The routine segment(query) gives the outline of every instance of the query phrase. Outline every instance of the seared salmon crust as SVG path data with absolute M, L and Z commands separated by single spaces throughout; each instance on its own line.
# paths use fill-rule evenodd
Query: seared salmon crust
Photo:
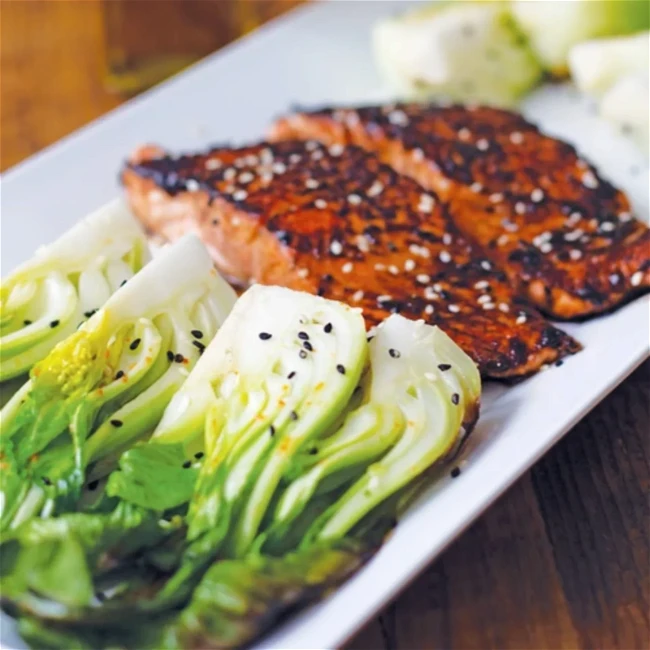
M 190 230 L 198 232 L 211 251 L 218 269 L 242 286 L 252 282 L 282 285 L 315 293 L 361 307 L 369 325 L 376 324 L 393 312 L 441 326 L 476 362 L 485 376 L 508 377 L 524 375 L 579 349 L 579 344 L 513 295 L 507 279 L 477 247 L 468 243 L 449 220 L 445 206 L 431 193 L 358 147 L 324 146 L 316 142 L 288 141 L 240 148 L 218 148 L 201 154 L 171 157 L 155 147 L 142 148 L 125 167 L 122 177 L 132 208 L 149 230 L 171 240 Z

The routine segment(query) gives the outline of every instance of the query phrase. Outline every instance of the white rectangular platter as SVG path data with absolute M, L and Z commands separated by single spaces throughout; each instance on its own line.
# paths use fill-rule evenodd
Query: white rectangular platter
M 297 103 L 304 106 L 379 101 L 391 98 L 376 75 L 370 51 L 370 27 L 375 19 L 404 7 L 404 2 L 328 2 L 301 8 L 201 62 L 183 74 L 145 94 L 7 172 L 1 182 L 1 246 L 3 275 L 30 255 L 37 246 L 53 239 L 73 223 L 120 192 L 116 176 L 127 154 L 143 142 L 154 142 L 173 150 L 191 150 L 224 141 L 244 142 L 259 139 L 272 119 Z M 258 648 L 308 649 L 337 647 L 417 574 L 549 448 L 648 355 L 650 324 L 648 295 L 605 317 L 565 328 L 585 345 L 585 350 L 564 363 L 509 389 L 499 385 L 486 385 L 480 422 L 463 456 L 463 473 L 453 482 L 445 475 L 409 512 L 385 546 L 364 570 L 322 603 L 288 621 L 259 643 Z M 603 174 L 628 192 L 640 217 L 648 219 L 649 181 L 647 160 L 609 126 L 601 122 L 572 88 L 543 88 L 525 101 L 523 112 L 550 132 L 574 143 L 586 156 L 598 164 Z M 23 647 L 6 616 L 0 619 L 0 645 L 5 648 Z

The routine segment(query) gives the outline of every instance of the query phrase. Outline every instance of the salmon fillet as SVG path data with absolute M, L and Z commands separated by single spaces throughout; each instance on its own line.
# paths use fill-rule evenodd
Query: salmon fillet
M 270 140 L 315 139 L 330 145 L 355 144 L 375 153 L 397 171 L 410 176 L 447 202 L 453 222 L 466 237 L 481 245 L 490 259 L 505 271 L 518 292 L 550 316 L 562 319 L 582 318 L 608 310 L 650 286 L 650 230 L 632 216 L 626 196 L 598 175 L 596 169 L 580 158 L 571 145 L 545 135 L 518 114 L 494 108 L 405 104 L 379 107 L 327 109 L 290 115 L 277 121 L 270 132 Z
M 494 378 L 524 375 L 579 349 L 579 344 L 514 297 L 503 274 L 455 230 L 435 196 L 357 147 L 326 147 L 315 142 L 289 141 L 234 149 L 222 148 L 191 156 L 169 157 L 156 147 L 141 148 L 123 170 L 122 179 L 133 210 L 148 229 L 172 241 L 189 230 L 197 232 L 212 252 L 217 267 L 233 281 L 243 285 L 253 282 L 282 285 L 339 300 L 362 308 L 368 324 L 375 325 L 393 311 L 440 326 L 475 360 L 483 374 Z

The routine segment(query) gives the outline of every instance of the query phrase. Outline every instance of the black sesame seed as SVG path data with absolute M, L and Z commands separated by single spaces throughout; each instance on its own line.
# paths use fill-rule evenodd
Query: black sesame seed
M 167 359 L 171 362 L 173 362 L 175 357 L 173 351 L 169 350 L 167 352 Z
M 460 397 L 458 393 L 454 393 L 451 397 L 451 400 L 454 405 L 458 405 L 460 400 Z
M 112 419 L 111 421 L 110 419 L 110 424 L 115 427 L 118 428 L 123 426 L 123 422 L 120 420 L 116 419 Z
M 456 467 L 455 467 L 450 471 L 451 478 L 456 478 L 460 475 L 461 471 L 460 468 Z
M 439 370 L 444 372 L 445 371 L 449 370 L 451 368 L 451 364 L 443 363 L 438 365 Z
M 51 480 L 47 477 L 43 476 L 42 479 L 43 484 L 47 486 L 51 486 L 52 484 Z
M 298 415 L 295 411 L 291 411 L 290 416 L 290 418 L 294 421 L 298 420 Z
M 390 349 L 389 350 L 389 355 L 393 358 L 398 358 L 402 355 L 401 354 L 398 350 L 392 348 Z
M 125 279 L 120 283 L 120 287 L 124 286 L 127 282 L 127 279 Z
M 338 364 L 336 367 L 337 371 L 341 374 L 344 375 L 346 371 L 345 367 L 341 364 Z
M 555 362 L 555 366 L 558 367 L 562 366 L 564 362 L 560 359 Z
M 141 342 L 141 340 L 142 339 L 138 338 L 131 342 L 131 343 L 129 347 L 132 351 L 136 350 L 139 346 Z
M 94 480 L 90 482 L 87 485 L 88 490 L 93 491 L 98 487 L 99 481 L 100 480 Z
M 204 351 L 205 347 L 205 345 L 199 341 L 194 340 L 192 343 L 199 351 L 201 353 Z
M 204 457 L 204 452 L 197 452 L 196 454 L 195 452 L 194 458 L 198 460 Z
M 115 376 L 115 380 L 118 380 L 124 376 L 124 372 L 123 370 L 119 370 L 116 374 Z
M 191 334 L 194 338 L 198 339 L 202 339 L 203 337 L 204 336 L 202 331 L 195 329 L 193 330 L 191 330 Z
M 272 425 L 270 425 L 269 430 L 271 436 L 274 436 L 276 432 L 276 430 L 274 426 Z
M 92 309 L 85 312 L 84 311 L 84 316 L 87 318 L 89 318 L 96 313 L 97 310 L 96 309 Z
M 185 461 L 182 466 L 185 469 L 190 468 L 192 464 L 193 463 L 189 460 L 187 461 Z
M 306 332 L 302 331 L 301 330 L 298 334 L 298 338 L 305 341 L 309 340 L 309 336 Z
M 307 356 L 307 351 L 303 349 L 302 348 L 299 352 L 299 357 L 302 359 L 306 359 L 308 355 Z
M 374 336 L 368 336 L 367 338 L 367 342 L 369 343 L 373 340 Z
M 318 449 L 316 448 L 311 448 L 309 452 L 310 455 L 314 455 L 318 454 Z
M 304 341 L 303 343 L 303 347 L 304 349 L 309 351 L 313 351 L 313 347 L 311 343 L 308 341 Z
M 332 323 L 327 323 L 323 328 L 325 333 L 331 333 L 333 328 Z
M 292 371 L 287 375 L 287 379 L 291 379 L 296 375 L 296 371 Z
M 265 332 L 260 332 L 259 334 L 259 338 L 262 340 L 268 340 L 273 336 L 269 333 Z
M 60 321 L 58 320 L 54 320 L 50 322 L 50 327 L 53 328 L 57 327 L 60 323 Z
M 179 353 L 176 353 L 174 357 L 174 361 L 177 363 L 183 363 L 185 359 L 183 355 Z
M 32 323 L 32 321 L 30 320 L 24 320 L 23 322 L 25 326 L 31 325 Z

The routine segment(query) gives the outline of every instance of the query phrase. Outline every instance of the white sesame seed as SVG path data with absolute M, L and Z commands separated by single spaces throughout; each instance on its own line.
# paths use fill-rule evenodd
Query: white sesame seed
M 477 303 L 479 304 L 483 304 L 489 302 L 491 302 L 492 298 L 490 294 L 481 294 L 477 299 Z
M 524 139 L 524 137 L 522 133 L 517 131 L 515 131 L 510 134 L 509 138 L 512 143 L 517 145 L 522 143 Z
M 344 273 L 350 273 L 353 269 L 353 265 L 351 262 L 347 262 L 341 266 L 341 271 Z
M 258 158 L 255 154 L 250 154 L 245 157 L 245 161 L 247 165 L 252 166 L 256 166 L 259 162 Z
M 385 265 L 381 263 L 375 263 L 374 268 L 377 271 L 381 271 L 385 270 Z
M 267 172 L 260 174 L 260 180 L 265 184 L 267 184 L 271 182 L 273 178 L 273 174 Z
M 206 169 L 210 170 L 214 170 L 218 169 L 222 166 L 222 162 L 220 160 L 216 159 L 208 159 L 205 163 L 205 165 Z
M 438 189 L 441 191 L 445 191 L 449 188 L 450 184 L 450 180 L 443 178 L 442 178 L 438 180 Z
M 422 194 L 419 201 L 418 210 L 422 212 L 431 212 L 433 208 L 435 203 L 434 198 L 430 195 L 426 194 Z
M 392 296 L 391 295 L 383 294 L 385 295 L 380 295 L 377 297 L 377 301 L 380 302 L 386 302 L 392 300 Z
M 370 249 L 370 243 L 368 239 L 365 235 L 362 234 L 357 236 L 356 240 L 356 244 L 358 248 L 361 252 L 368 252 Z
M 242 157 L 235 159 L 233 163 L 234 167 L 239 168 L 240 168 L 244 167 L 246 163 L 245 158 L 246 157 Z
M 418 274 L 416 277 L 417 282 L 421 284 L 428 284 L 430 281 L 430 276 L 425 274 Z
M 383 191 L 384 187 L 384 186 L 381 182 L 376 180 L 368 190 L 366 194 L 370 197 L 378 196 Z
M 291 164 L 295 164 L 299 163 L 301 159 L 301 155 L 296 153 L 290 155 L 288 159 Z
M 593 189 L 598 188 L 599 184 L 598 180 L 595 175 L 592 171 L 588 170 L 582 176 L 582 182 L 584 186 L 588 188 Z
M 489 196 L 489 198 L 490 202 L 494 203 L 498 203 L 502 201 L 503 201 L 504 195 L 501 193 L 494 193 Z
M 424 375 L 425 379 L 432 382 L 437 380 L 437 376 L 434 373 L 430 372 L 425 372 Z
M 200 185 L 196 180 L 192 179 L 188 179 L 186 182 L 186 187 L 187 191 L 194 192 L 199 190 L 200 189 Z
M 500 311 L 501 311 L 504 313 L 508 313 L 510 310 L 510 308 L 508 304 L 506 303 L 499 303 L 498 307 Z
M 363 299 L 364 295 L 364 293 L 362 290 L 358 290 L 353 294 L 352 299 L 354 302 L 358 302 Z
M 610 284 L 614 286 L 618 284 L 620 280 L 620 276 L 616 273 L 609 275 L 609 278 Z
M 316 149 L 311 155 L 311 159 L 315 161 L 322 159 L 324 155 L 322 150 Z
M 236 188 L 233 185 L 229 184 L 223 188 L 223 192 L 227 194 L 231 194 L 234 193 Z
M 357 205 L 361 203 L 362 200 L 360 196 L 356 194 L 349 194 L 347 198 L 348 202 L 353 205 Z
M 337 240 L 333 240 L 330 245 L 330 252 L 334 255 L 340 255 L 342 252 L 343 248 L 342 244 L 338 241 Z
M 235 216 L 233 216 L 230 221 L 231 225 L 236 227 L 236 226 L 240 225 L 241 221 L 239 217 Z
M 614 223 L 609 221 L 605 221 L 600 224 L 600 230 L 604 232 L 609 232 L 614 231 L 616 227 Z
M 319 144 L 317 141 L 313 140 L 307 140 L 305 144 L 305 149 L 310 152 L 315 150 L 318 148 Z
M 476 146 L 478 150 L 482 151 L 486 151 L 489 147 L 489 143 L 486 139 L 482 138 L 476 142 Z
M 409 272 L 415 269 L 416 265 L 415 261 L 412 259 L 407 259 L 404 264 L 404 267 L 405 271 Z
M 339 156 L 343 153 L 344 149 L 344 146 L 340 144 L 335 144 L 329 147 L 329 154 L 335 157 Z
M 450 262 L 452 258 L 449 252 L 442 250 L 439 255 L 439 260 L 444 263 L 448 263 Z
M 286 172 L 286 166 L 284 163 L 280 162 L 274 162 L 271 168 L 273 172 L 274 173 L 280 175 Z
M 569 253 L 570 259 L 574 261 L 580 260 L 582 256 L 582 252 L 578 249 L 572 249 Z
M 539 188 L 535 188 L 531 193 L 530 197 L 533 202 L 538 203 L 542 201 L 544 197 L 544 194 L 543 190 Z
M 437 292 L 441 292 L 443 289 L 441 284 L 440 283 L 437 283 L 433 284 L 433 289 Z
M 458 305 L 454 304 L 450 304 L 449 306 L 448 304 L 448 310 L 453 313 L 456 313 L 460 312 L 460 308 Z
M 360 119 L 356 111 L 352 111 L 347 114 L 347 115 L 345 120 L 348 126 L 354 126 L 359 123 Z
M 448 245 L 450 245 L 452 242 L 452 238 L 451 234 L 447 233 L 444 233 L 442 237 L 442 240 L 443 244 Z
M 417 162 L 422 161 L 424 158 L 424 153 L 422 149 L 420 148 L 416 148 L 412 150 L 411 154 L 413 159 Z
M 235 201 L 242 201 L 246 199 L 248 195 L 248 194 L 245 190 L 241 189 L 235 191 L 232 196 Z
M 254 179 L 254 175 L 250 172 L 246 171 L 248 172 L 244 172 L 238 177 L 238 181 L 245 184 L 250 182 Z
M 629 212 L 621 212 L 618 216 L 618 217 L 621 222 L 625 222 L 630 221 L 633 217 L 631 213 Z
M 487 288 L 489 284 L 486 280 L 483 280 L 479 281 L 474 284 L 474 288 L 480 290 Z
M 405 112 L 401 110 L 394 110 L 389 113 L 388 117 L 388 121 L 392 124 L 399 126 L 405 126 L 410 122 Z
M 568 219 L 567 220 L 567 224 L 571 226 L 575 225 L 580 221 L 582 217 L 581 213 L 580 213 L 576 211 L 570 214 Z
M 272 150 L 267 147 L 260 151 L 259 157 L 261 164 L 266 165 L 270 164 L 273 160 L 274 156 Z M 300 158 L 299 154 L 292 154 L 290 157 L 290 161 L 293 156 L 298 156 L 298 160 Z
M 427 300 L 437 300 L 439 297 L 432 287 L 425 287 L 424 295 Z
M 298 268 L 297 274 L 300 278 L 304 278 L 303 279 L 307 277 L 309 273 L 309 270 L 306 268 L 300 268 L 299 270 Z
M 590 235 L 585 235 L 581 237 L 579 241 L 582 243 L 586 244 L 590 242 Z
M 397 266 L 393 265 L 389 265 L 388 268 L 388 270 L 391 274 L 396 275 L 399 273 L 399 269 Z
M 483 186 L 480 182 L 475 182 L 470 185 L 470 190 L 475 193 L 479 193 L 483 190 Z
M 524 215 L 526 211 L 526 207 L 525 203 L 521 202 L 517 202 L 514 207 L 516 213 L 520 215 Z
M 314 202 L 314 206 L 319 209 L 325 209 L 327 206 L 327 202 L 323 199 L 318 198 Z
M 424 310 L 425 314 L 430 315 L 434 312 L 434 306 L 430 304 L 429 304 L 425 306 Z
M 319 182 L 312 178 L 309 178 L 305 180 L 305 186 L 310 189 L 315 189 L 319 187 Z
M 643 272 L 641 271 L 637 271 L 631 276 L 630 281 L 631 286 L 636 287 L 640 285 L 642 281 L 643 277 Z
M 546 254 L 550 253 L 553 249 L 553 245 L 549 242 L 544 242 L 539 248 L 542 253 Z
M 518 316 L 515 322 L 518 326 L 527 322 L 527 318 L 526 316 L 522 314 L 523 315 Z
M 496 306 L 494 302 L 487 302 L 482 305 L 482 306 L 484 310 L 493 310 L 495 307 Z
M 588 168 L 588 164 L 582 159 L 578 158 L 576 162 L 576 166 L 581 169 L 586 169 Z
M 585 232 L 581 229 L 577 229 L 572 231 L 565 234 L 564 237 L 565 240 L 570 242 L 577 241 L 584 233 Z
M 469 129 L 465 127 L 462 127 L 458 132 L 458 137 L 462 140 L 467 140 L 471 137 L 471 133 Z
M 507 232 L 514 232 L 518 231 L 519 227 L 517 224 L 508 220 L 503 220 L 502 224 L 504 228 Z
M 491 270 L 492 266 L 490 262 L 487 260 L 482 260 L 480 263 L 480 265 L 483 269 L 488 271 Z

